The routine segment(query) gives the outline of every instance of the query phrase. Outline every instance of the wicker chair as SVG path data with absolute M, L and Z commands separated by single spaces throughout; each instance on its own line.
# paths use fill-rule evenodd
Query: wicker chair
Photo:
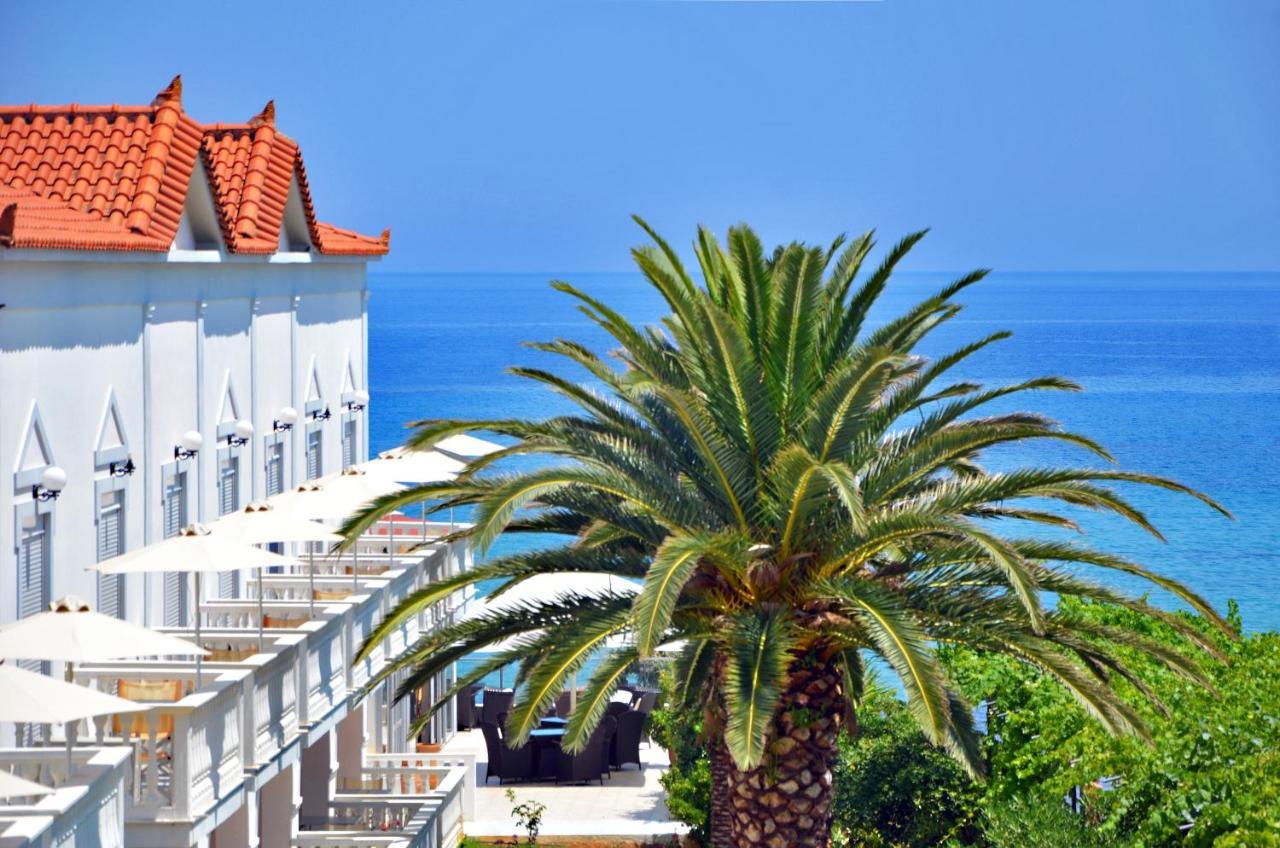
M 577 754 L 568 754 L 558 747 L 549 751 L 554 762 L 554 772 L 556 782 L 582 783 L 597 779 L 603 786 L 603 774 L 602 765 L 607 757 L 609 748 L 605 745 L 608 730 L 605 718 L 589 738 L 585 748 Z
M 458 727 L 470 729 L 478 726 L 475 699 L 479 688 L 472 686 L 467 688 L 457 696 L 457 711 L 456 722 Z
M 507 780 L 529 780 L 535 776 L 534 761 L 534 753 L 531 745 L 527 744 L 515 749 L 508 747 L 501 738 L 496 724 L 489 722 L 482 722 L 480 726 L 485 740 L 488 758 L 485 784 L 491 777 L 497 777 L 501 783 Z
M 620 769 L 629 763 L 635 763 L 643 771 L 643 765 L 639 751 L 642 736 L 648 716 L 638 711 L 628 711 L 618 717 L 618 725 L 611 749 L 611 766 Z
M 499 726 L 503 724 L 505 715 L 510 711 L 514 698 L 514 692 L 510 690 L 485 689 L 483 693 L 483 701 L 481 709 L 481 723 L 489 722 Z

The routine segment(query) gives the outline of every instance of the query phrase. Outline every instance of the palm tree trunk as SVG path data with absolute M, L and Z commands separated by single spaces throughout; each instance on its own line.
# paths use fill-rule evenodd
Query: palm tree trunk
M 728 781 L 733 764 L 722 736 L 717 734 L 710 739 L 708 744 L 711 785 L 709 828 L 709 848 L 735 848 L 732 819 L 733 815 L 732 789 Z
M 829 848 L 833 791 L 832 771 L 838 753 L 837 738 L 843 721 L 842 678 L 836 665 L 809 657 L 798 658 L 790 667 L 788 683 L 772 727 L 768 752 L 760 765 L 743 773 L 727 755 L 725 787 L 730 797 L 729 842 L 715 842 L 715 761 L 713 752 L 713 847 L 718 848 L 725 844 L 739 848 Z

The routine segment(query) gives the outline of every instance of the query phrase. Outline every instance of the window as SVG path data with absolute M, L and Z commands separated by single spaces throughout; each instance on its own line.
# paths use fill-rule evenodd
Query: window
M 21 519 L 19 530 L 20 535 L 18 553 L 18 618 L 24 618 L 47 610 L 50 599 L 50 558 L 49 517 L 48 513 L 35 513 Z M 38 661 L 18 661 L 19 666 L 33 671 L 47 673 L 49 664 Z
M 97 561 L 101 562 L 124 553 L 124 491 L 111 491 L 100 494 L 97 523 Z M 125 618 L 124 575 L 99 574 L 97 612 L 120 618 Z
M 284 486 L 284 454 L 282 441 L 266 444 L 265 475 L 265 493 L 267 497 L 282 493 Z
M 228 451 L 219 457 L 218 488 L 219 515 L 225 515 L 236 511 L 240 508 L 239 485 L 239 456 Z M 238 596 L 238 586 L 237 573 L 234 569 L 218 574 L 219 597 L 232 598 Z
M 163 531 L 166 539 L 178 534 L 187 524 L 186 471 L 175 471 L 166 479 L 164 497 L 164 522 Z M 187 618 L 188 595 L 186 574 L 179 572 L 165 572 L 164 577 L 164 625 L 172 627 L 185 626 Z
M 322 444 L 323 430 L 318 428 L 307 433 L 306 456 L 306 471 L 308 480 L 314 480 L 321 476 L 323 466 L 322 455 Z
M 356 464 L 357 460 L 357 436 L 356 419 L 352 417 L 342 422 L 342 466 L 344 470 Z
M 225 515 L 239 509 L 239 482 L 238 478 L 239 456 L 224 456 L 219 463 L 219 476 L 218 480 L 219 492 L 219 515 Z

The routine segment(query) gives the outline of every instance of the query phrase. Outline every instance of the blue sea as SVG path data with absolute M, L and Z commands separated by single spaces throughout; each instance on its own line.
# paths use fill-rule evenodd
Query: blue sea
M 1122 468 L 1167 475 L 1202 490 L 1229 507 L 1235 520 L 1227 520 L 1190 498 L 1132 486 L 1126 491 L 1166 535 L 1164 543 L 1116 519 L 1085 515 L 1086 541 L 1139 561 L 1194 587 L 1222 610 L 1230 598 L 1239 602 L 1248 631 L 1280 629 L 1280 337 L 1280 274 L 999 273 L 963 293 L 964 312 L 931 337 L 923 352 L 940 354 L 1000 329 L 1015 335 L 972 358 L 957 375 L 993 386 L 1050 373 L 1083 383 L 1085 392 L 1022 394 L 1003 406 L 1043 412 L 1108 446 Z M 568 411 L 567 404 L 541 387 L 504 373 L 512 364 L 559 366 L 555 358 L 529 349 L 522 343 L 567 337 L 607 351 L 608 339 L 576 310 L 573 300 L 548 288 L 557 276 L 600 298 L 637 322 L 652 322 L 662 315 L 661 302 L 636 273 L 525 274 L 384 274 L 370 277 L 369 337 L 372 447 L 381 450 L 402 442 L 405 422 L 421 418 L 547 416 Z M 892 283 L 876 312 L 883 320 L 930 293 L 952 277 L 939 274 L 901 274 Z M 1080 450 L 1042 443 L 993 454 L 991 467 L 1037 462 L 1098 464 Z M 1123 588 L 1144 590 L 1133 580 L 1107 578 Z M 512 542 L 500 541 L 494 552 L 512 549 Z

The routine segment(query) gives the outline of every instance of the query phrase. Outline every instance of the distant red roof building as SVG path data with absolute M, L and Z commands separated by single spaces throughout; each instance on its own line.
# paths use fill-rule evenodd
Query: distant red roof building
M 181 77 L 177 77 L 147 106 L 40 106 L 0 106 L 0 247 L 114 251 L 169 251 L 177 234 L 197 160 L 206 172 L 226 249 L 236 254 L 272 254 L 278 249 L 291 183 L 295 176 L 313 251 L 328 255 L 380 255 L 389 252 L 389 229 L 376 238 L 317 221 L 298 144 L 276 130 L 273 102 L 247 123 L 202 125 L 186 114 L 181 105 Z

